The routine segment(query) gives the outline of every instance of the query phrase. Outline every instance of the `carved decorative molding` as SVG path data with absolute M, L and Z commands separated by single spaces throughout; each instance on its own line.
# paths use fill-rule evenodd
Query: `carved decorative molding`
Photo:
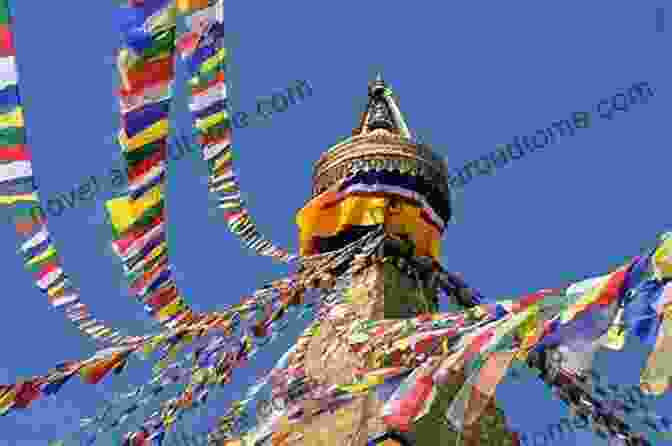
M 397 170 L 402 173 L 421 176 L 434 185 L 440 192 L 448 197 L 449 193 L 447 181 L 448 177 L 446 163 L 427 146 L 415 143 L 405 138 L 382 129 L 379 129 L 362 136 L 356 136 L 336 146 L 324 154 L 315 165 L 313 179 L 313 196 L 318 195 L 334 185 L 362 171 L 379 170 Z

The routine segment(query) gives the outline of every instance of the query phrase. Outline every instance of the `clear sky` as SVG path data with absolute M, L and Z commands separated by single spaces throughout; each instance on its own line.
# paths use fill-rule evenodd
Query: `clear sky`
M 670 76 L 669 50 L 672 28 L 656 32 L 656 9 L 661 2 L 549 1 L 489 2 L 478 0 L 469 2 L 327 2 L 226 2 L 227 47 L 231 48 L 230 81 L 234 110 L 255 111 L 256 100 L 305 79 L 311 83 L 314 96 L 263 123 L 235 131 L 237 167 L 248 203 L 262 231 L 281 245 L 296 247 L 295 213 L 309 197 L 313 162 L 335 141 L 351 132 L 365 103 L 367 83 L 379 69 L 398 95 L 409 124 L 456 169 L 520 135 L 528 135 L 578 111 L 591 112 L 592 126 L 496 171 L 491 177 L 479 176 L 458 193 L 457 223 L 447 228 L 442 261 L 488 295 L 504 298 L 602 273 L 652 243 L 659 232 L 672 229 L 669 187 L 672 165 L 669 130 Z M 52 2 L 24 0 L 14 2 L 16 44 L 28 134 L 42 198 L 68 192 L 94 175 L 103 178 L 118 161 L 118 147 L 111 142 L 118 128 L 117 76 L 111 57 L 120 38 L 114 21 L 115 2 Z M 250 256 L 227 230 L 223 219 L 210 216 L 204 162 L 191 158 L 171 162 L 168 195 L 169 240 L 178 283 L 195 309 L 206 310 L 238 302 L 240 297 L 289 270 L 265 258 Z M 0 314 L 0 382 L 45 373 L 61 360 L 88 357 L 95 350 L 38 290 L 16 254 L 17 236 L 4 217 L 0 223 L 0 263 L 3 267 L 4 310 Z M 103 223 L 103 200 L 112 197 L 108 186 L 95 199 L 48 220 L 65 268 L 96 316 L 136 334 L 148 329 L 142 309 L 128 294 L 120 265 L 110 251 L 111 232 Z M 37 402 L 29 409 L 0 419 L 0 445 L 43 445 L 76 430 L 78 417 L 91 416 L 105 397 L 149 377 L 148 364 L 136 359 L 121 377 L 110 377 L 94 387 L 73 378 L 54 399 Z M 507 381 L 497 393 L 513 424 L 525 432 L 541 431 L 567 412 L 541 383 Z M 647 350 L 632 339 L 625 352 L 599 354 L 598 369 L 614 383 L 637 384 Z M 648 82 L 656 94 L 649 102 L 615 114 L 612 121 L 598 117 L 596 105 L 638 82 Z M 259 357 L 259 365 L 237 373 L 226 399 L 235 398 L 256 375 L 280 357 L 292 336 Z M 179 86 L 175 106 L 179 128 L 189 129 L 183 85 Z M 570 444 L 607 444 L 588 432 L 564 441 Z M 658 413 L 672 413 L 672 397 L 656 402 Z M 214 401 L 209 421 L 224 404 Z

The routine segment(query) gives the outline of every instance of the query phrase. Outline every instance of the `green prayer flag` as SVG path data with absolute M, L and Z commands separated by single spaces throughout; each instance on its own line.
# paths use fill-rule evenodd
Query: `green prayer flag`
M 0 147 L 22 145 L 26 143 L 25 127 L 8 127 L 0 130 Z
M 16 224 L 38 223 L 44 219 L 46 215 L 41 205 L 33 203 L 22 203 L 21 205 L 17 205 L 13 207 L 14 211 L 14 220 Z
M 7 25 L 11 23 L 10 17 L 9 4 L 9 0 L 0 0 L 0 25 Z
M 174 52 L 175 48 L 175 37 L 176 31 L 174 27 L 169 30 L 163 31 L 154 36 L 152 46 L 143 51 L 141 57 L 144 59 L 150 59 L 164 52 Z
M 160 141 L 147 144 L 138 149 L 134 150 L 130 152 L 124 152 L 123 155 L 128 164 L 130 168 L 135 164 L 149 157 L 154 153 L 160 149 L 163 142 Z

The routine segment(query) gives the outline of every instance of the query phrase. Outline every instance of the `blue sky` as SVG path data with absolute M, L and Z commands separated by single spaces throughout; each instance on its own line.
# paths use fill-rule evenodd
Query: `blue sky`
M 637 82 L 648 81 L 656 93 L 648 104 L 635 106 L 610 121 L 594 117 L 592 125 L 487 177 L 479 176 L 458 193 L 457 222 L 446 230 L 443 263 L 488 295 L 504 298 L 602 273 L 652 243 L 660 231 L 672 230 L 668 192 L 672 155 L 669 145 L 670 64 L 667 56 L 672 30 L 656 33 L 656 2 L 487 2 L 479 0 L 462 4 L 435 2 L 396 3 L 385 8 L 374 2 L 265 3 L 233 2 L 225 4 L 227 45 L 231 50 L 230 81 L 234 110 L 255 110 L 256 100 L 304 79 L 311 83 L 314 96 L 265 122 L 234 132 L 241 183 L 261 230 L 280 245 L 296 247 L 295 213 L 309 197 L 313 164 L 322 152 L 355 127 L 366 98 L 366 85 L 379 69 L 398 95 L 410 126 L 456 169 L 520 135 L 529 135 L 574 112 L 593 111 L 596 104 Z M 69 191 L 88 175 L 102 175 L 118 163 L 118 148 L 111 142 L 118 128 L 117 77 L 111 58 L 119 38 L 112 19 L 116 2 L 49 2 L 26 0 L 15 3 L 15 34 L 26 123 L 42 197 Z M 191 158 L 171 162 L 168 195 L 169 239 L 178 282 L 192 305 L 202 311 L 231 304 L 267 281 L 284 275 L 288 269 L 246 252 L 221 219 L 210 216 L 204 162 Z M 0 315 L 0 376 L 3 382 L 43 373 L 62 360 L 86 357 L 95 350 L 40 293 L 18 257 L 16 233 L 4 218 L 0 219 L 5 311 Z M 141 308 L 128 294 L 119 264 L 109 249 L 110 231 L 103 224 L 103 200 L 112 197 L 109 188 L 93 200 L 48 221 L 66 269 L 95 315 L 134 334 L 149 329 Z M 77 418 L 92 415 L 103 399 L 149 377 L 149 364 L 134 359 L 125 374 L 92 387 L 74 379 L 52 400 L 37 403 L 29 410 L 0 419 L 0 445 L 42 445 L 76 430 Z M 567 412 L 540 382 L 507 381 L 497 393 L 513 424 L 526 433 L 543 430 Z M 612 383 L 637 384 L 647 350 L 633 340 L 625 352 L 601 352 L 597 367 Z M 238 373 L 227 398 L 235 398 L 260 371 L 271 366 L 291 343 L 290 336 L 259 356 L 258 364 Z M 175 102 L 178 127 L 190 128 L 182 84 Z M 588 432 L 569 439 L 570 444 L 607 444 Z M 655 402 L 659 413 L 672 412 L 672 396 Z M 204 423 L 214 418 L 227 399 L 220 399 L 203 417 Z

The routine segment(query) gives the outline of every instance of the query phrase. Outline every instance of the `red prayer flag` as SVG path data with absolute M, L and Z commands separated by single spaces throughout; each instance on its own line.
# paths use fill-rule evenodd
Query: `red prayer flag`
M 9 25 L 0 25 L 0 57 L 4 57 L 15 56 L 15 49 L 13 41 L 13 37 L 11 29 Z
M 596 305 L 608 305 L 618 298 L 621 293 L 627 274 L 627 268 L 622 268 L 622 269 L 612 274 L 609 279 L 605 287 L 599 297 L 594 303 Z
M 31 402 L 37 399 L 40 395 L 40 385 L 47 381 L 43 378 L 37 378 L 23 383 L 21 383 L 16 385 L 16 394 L 14 407 L 19 408 L 27 408 Z
M 40 217 L 37 217 L 38 221 L 36 221 L 29 217 L 25 219 L 16 218 L 15 222 L 16 231 L 22 235 L 26 235 L 34 232 L 35 226 L 39 225 L 43 222 Z
M 159 60 L 142 64 L 140 68 L 126 72 L 130 88 L 122 90 L 124 94 L 128 95 L 139 92 L 148 87 L 169 81 L 173 79 L 174 73 L 173 57 L 168 57 Z
M 160 289 L 158 292 L 148 299 L 145 300 L 145 303 L 154 309 L 157 310 L 173 301 L 177 296 L 177 290 L 174 284 L 172 284 L 164 289 Z
M 186 51 L 192 52 L 196 49 L 200 36 L 197 32 L 187 32 L 178 39 L 176 43 L 176 48 L 180 53 L 184 53 Z
M 31 156 L 26 145 L 16 145 L 16 146 L 4 147 L 0 148 L 0 159 L 4 161 L 24 161 L 31 160 Z
M 124 355 L 118 354 L 109 359 L 104 359 L 83 367 L 80 371 L 83 381 L 89 384 L 96 384 L 111 370 L 125 360 Z
M 58 262 L 52 262 L 44 265 L 36 274 L 37 281 L 38 280 L 40 280 L 52 272 L 56 270 L 60 267 Z

